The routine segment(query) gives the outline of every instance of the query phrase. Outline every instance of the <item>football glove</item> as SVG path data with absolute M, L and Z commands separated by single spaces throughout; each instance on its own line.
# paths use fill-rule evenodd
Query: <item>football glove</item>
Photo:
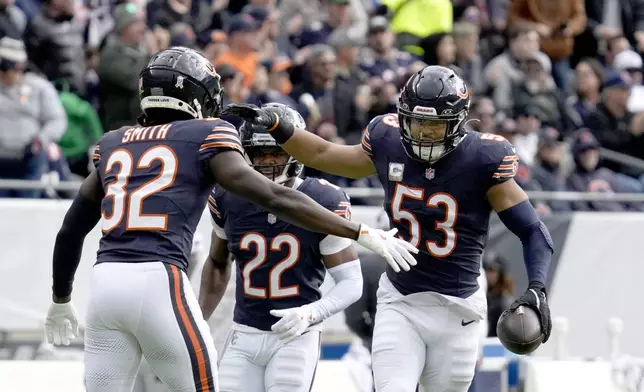
M 524 294 L 510 305 L 510 311 L 514 312 L 520 305 L 526 305 L 536 311 L 540 318 L 542 331 L 544 336 L 543 343 L 547 342 L 551 334 L 552 324 L 549 306 L 548 305 L 546 295 L 546 290 L 544 285 L 540 283 L 532 282 Z
M 226 106 L 222 111 L 221 115 L 231 115 L 239 117 L 249 123 L 268 128 L 272 127 L 279 119 L 279 114 L 277 109 L 271 107 L 267 108 L 261 108 L 251 104 L 237 104 L 233 103 Z
M 71 340 L 77 337 L 79 333 L 77 314 L 71 301 L 66 303 L 52 303 L 47 314 L 45 322 L 45 330 L 48 343 L 58 345 L 64 344 L 63 345 L 68 346 Z
M 411 266 L 415 266 L 417 262 L 411 253 L 417 254 L 419 250 L 409 243 L 394 236 L 397 232 L 397 229 L 393 229 L 386 232 L 379 229 L 374 229 L 364 224 L 361 224 L 357 243 L 367 248 L 385 259 L 395 272 L 400 272 L 401 268 L 406 271 L 410 270 Z
M 270 314 L 276 317 L 280 317 L 280 320 L 271 326 L 271 330 L 276 333 L 283 342 L 287 342 L 298 337 L 304 333 L 310 325 L 316 321 L 315 317 L 313 315 L 313 309 L 307 305 L 304 306 L 279 310 L 271 310 Z

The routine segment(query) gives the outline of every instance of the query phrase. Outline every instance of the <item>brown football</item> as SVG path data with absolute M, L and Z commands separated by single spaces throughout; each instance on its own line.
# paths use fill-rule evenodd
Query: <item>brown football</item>
M 531 353 L 537 349 L 541 344 L 544 337 L 541 330 L 541 325 L 539 317 L 535 311 L 527 306 L 520 306 L 513 312 L 507 311 L 502 314 L 497 323 L 497 335 L 502 344 L 510 351 L 516 354 L 522 355 Z

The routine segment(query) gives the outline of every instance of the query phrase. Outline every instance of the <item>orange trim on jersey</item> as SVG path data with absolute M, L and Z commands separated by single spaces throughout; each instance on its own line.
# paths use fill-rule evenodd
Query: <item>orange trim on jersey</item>
M 228 133 L 213 133 L 206 137 L 205 140 L 210 140 L 227 139 L 231 139 L 236 141 L 240 141 L 236 134 Z
M 221 214 L 220 213 L 212 204 L 208 203 L 208 206 L 209 210 L 219 218 L 221 218 Z
M 238 151 L 243 152 L 243 151 L 240 145 L 238 144 L 226 142 L 211 142 L 213 143 L 202 144 L 199 150 L 201 152 L 210 149 L 215 148 L 226 147 L 238 150 Z
M 509 173 L 495 173 L 493 174 L 493 178 L 497 178 L 514 177 L 515 175 L 515 173 L 513 172 Z
M 175 303 L 176 308 L 184 327 L 188 334 L 191 346 L 190 348 L 196 356 L 198 365 L 199 385 L 196 385 L 197 390 L 204 392 L 210 392 L 210 391 L 206 366 L 206 359 L 204 355 L 205 348 L 200 345 L 197 335 L 197 331 L 195 331 L 181 300 L 183 294 L 181 291 L 180 279 L 182 279 L 181 273 L 176 265 L 170 265 L 170 269 L 173 279 L 173 293 L 172 298 Z

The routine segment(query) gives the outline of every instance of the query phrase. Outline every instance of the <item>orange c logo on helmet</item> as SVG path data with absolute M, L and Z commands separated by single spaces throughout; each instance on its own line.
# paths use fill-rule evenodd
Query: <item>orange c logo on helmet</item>
M 469 91 L 467 87 L 464 82 L 461 82 L 459 88 L 456 89 L 456 92 L 457 96 L 463 99 L 465 99 L 469 97 Z

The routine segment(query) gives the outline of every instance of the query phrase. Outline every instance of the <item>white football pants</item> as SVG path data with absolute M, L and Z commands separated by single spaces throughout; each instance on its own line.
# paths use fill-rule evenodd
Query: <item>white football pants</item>
M 143 355 L 154 372 L 171 392 L 218 392 L 216 361 L 217 356 L 208 326 L 204 320 L 193 291 L 186 275 L 178 267 L 158 262 L 146 263 L 102 263 L 94 266 L 92 274 L 92 293 L 89 302 L 85 334 L 85 379 L 88 392 L 131 392 Z
M 285 344 L 281 342 L 276 334 L 257 330 L 251 331 L 232 330 L 230 334 L 219 365 L 220 383 L 220 392 L 310 392 L 320 353 L 320 331 L 310 330 L 299 337 Z
M 480 332 L 479 323 L 486 311 L 486 300 L 484 290 L 480 290 L 469 298 L 465 299 L 444 296 L 433 292 L 424 292 L 404 296 L 395 289 L 384 273 L 379 282 L 377 311 L 375 321 L 372 352 L 372 363 L 376 392 L 414 392 L 419 382 L 425 392 L 466 392 L 474 375 L 480 340 Z

